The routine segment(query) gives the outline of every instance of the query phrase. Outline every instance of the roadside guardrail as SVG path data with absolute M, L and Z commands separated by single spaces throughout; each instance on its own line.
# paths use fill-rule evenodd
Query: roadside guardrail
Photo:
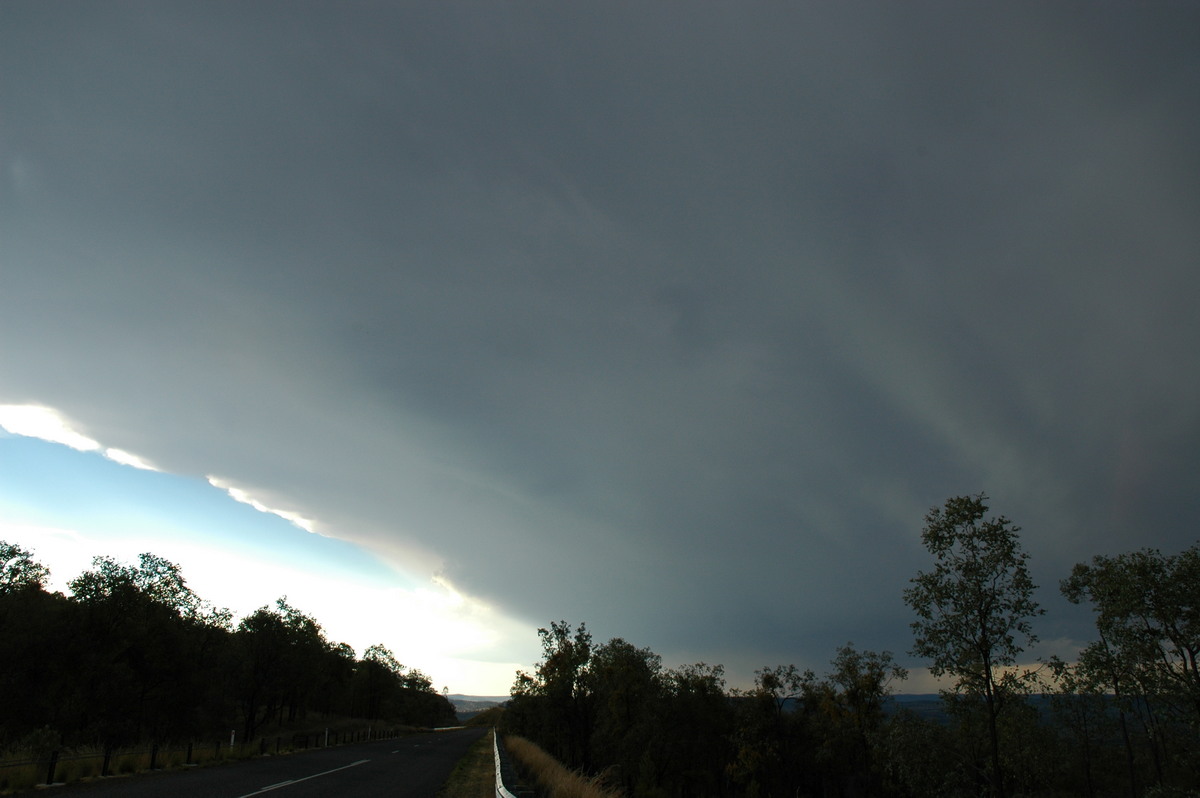
M 498 729 L 493 728 L 493 737 L 495 764 L 495 792 L 496 798 L 531 798 L 535 797 L 535 792 L 519 784 L 512 763 L 502 745 Z

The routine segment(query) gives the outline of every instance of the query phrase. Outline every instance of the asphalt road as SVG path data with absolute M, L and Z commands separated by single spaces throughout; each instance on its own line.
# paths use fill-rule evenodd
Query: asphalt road
M 390 798 L 434 798 L 456 764 L 473 742 L 488 731 L 485 727 L 430 732 L 394 739 L 260 758 L 218 766 L 159 772 L 130 777 L 117 777 L 56 788 L 54 794 L 96 798 L 246 798 L 265 796 L 272 798 L 373 798 L 380 795 Z

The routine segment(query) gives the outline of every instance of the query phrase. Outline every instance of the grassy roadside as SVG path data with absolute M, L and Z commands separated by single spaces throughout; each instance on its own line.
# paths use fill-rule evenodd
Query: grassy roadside
M 553 798 L 623 798 L 623 793 L 618 789 L 605 785 L 601 778 L 589 778 L 577 772 L 569 770 L 537 745 L 519 736 L 506 736 L 504 742 L 508 753 L 534 778 L 540 789 Z
M 495 798 L 495 763 L 493 751 L 493 732 L 483 736 L 472 745 L 456 765 L 446 783 L 438 793 L 438 798 Z

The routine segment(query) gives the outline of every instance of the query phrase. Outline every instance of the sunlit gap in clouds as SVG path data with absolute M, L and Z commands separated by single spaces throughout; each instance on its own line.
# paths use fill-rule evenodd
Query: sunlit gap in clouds
M 95 440 L 80 432 L 56 409 L 39 405 L 0 405 L 0 427 L 12 434 L 27 437 L 31 437 L 67 446 L 78 451 L 97 452 L 117 463 L 143 470 L 160 471 L 157 467 L 142 457 L 119 448 L 105 447 Z M 205 478 L 212 486 L 224 491 L 234 500 L 248 505 L 261 512 L 275 515 L 310 533 L 317 533 L 315 522 L 297 512 L 271 507 L 241 488 L 236 487 L 228 480 L 210 475 Z
M 210 475 L 205 478 L 212 486 L 224 491 L 234 500 L 248 505 L 261 512 L 275 515 L 310 533 L 318 534 L 315 522 L 296 512 L 270 507 L 254 497 L 248 491 L 236 487 L 227 481 L 218 477 Z
M 80 451 L 97 451 L 114 462 L 144 470 L 159 471 L 154 465 L 138 456 L 118 448 L 103 447 L 100 443 L 75 430 L 56 409 L 38 405 L 0 405 L 0 427 L 11 434 L 42 439 L 54 443 L 58 443 Z

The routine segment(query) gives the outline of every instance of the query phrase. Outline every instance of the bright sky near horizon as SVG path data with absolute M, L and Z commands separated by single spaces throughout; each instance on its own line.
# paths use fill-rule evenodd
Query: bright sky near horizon
M 37 406 L 0 406 L 0 538 L 33 550 L 37 560 L 52 567 L 50 588 L 69 593 L 69 581 L 91 567 L 93 557 L 108 556 L 133 564 L 141 553 L 149 551 L 181 565 L 189 585 L 203 598 L 242 617 L 282 596 L 322 624 L 332 642 L 349 642 L 360 655 L 370 644 L 385 643 L 410 667 L 416 667 L 457 693 L 471 687 L 479 695 L 505 695 L 515 671 L 530 654 L 525 630 L 434 579 L 420 579 L 389 566 L 360 547 L 309 531 L 312 524 L 284 510 L 272 510 L 237 488 L 224 489 L 214 477 L 205 480 L 162 473 L 123 452 L 103 447 L 75 430 L 51 409 Z M 507 653 L 510 661 L 494 661 Z
M 924 512 L 952 495 L 983 492 L 1021 527 L 1044 607 L 1035 655 L 1070 655 L 1092 635 L 1087 611 L 1065 604 L 1056 587 L 1075 562 L 1148 545 L 1175 552 L 1196 542 L 1200 472 L 1200 7 L 1191 3 L 891 2 L 672 4 L 317 3 L 41 2 L 0 3 L 0 428 L 0 537 L 31 547 L 61 588 L 97 554 L 133 561 L 144 550 L 177 562 L 199 595 L 244 615 L 282 595 L 358 651 L 378 641 L 455 693 L 499 695 L 539 656 L 536 628 L 561 618 L 660 652 L 668 664 L 723 663 L 739 687 L 760 667 L 790 662 L 822 672 L 840 644 L 895 652 L 911 668 L 909 614 L 900 593 L 927 558 L 918 541 Z

